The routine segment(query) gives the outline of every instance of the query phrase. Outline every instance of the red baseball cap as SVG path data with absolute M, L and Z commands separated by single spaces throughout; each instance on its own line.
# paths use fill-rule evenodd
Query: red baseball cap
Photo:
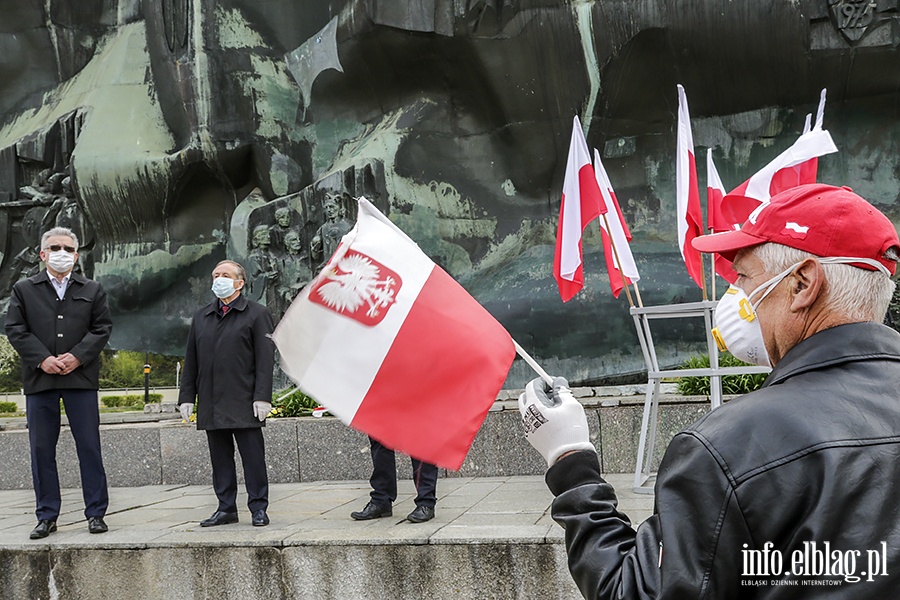
M 693 247 L 701 252 L 718 253 L 731 262 L 739 250 L 768 242 L 778 243 L 822 257 L 855 257 L 872 259 L 884 265 L 892 275 L 896 272 L 896 253 L 891 253 L 893 259 L 884 257 L 890 248 L 900 247 L 900 240 L 893 223 L 881 212 L 847 187 L 836 187 L 824 184 L 807 184 L 788 189 L 774 196 L 766 203 L 761 203 L 739 230 L 700 236 L 692 240 Z M 863 263 L 850 263 L 855 266 L 869 270 L 876 270 L 874 266 Z

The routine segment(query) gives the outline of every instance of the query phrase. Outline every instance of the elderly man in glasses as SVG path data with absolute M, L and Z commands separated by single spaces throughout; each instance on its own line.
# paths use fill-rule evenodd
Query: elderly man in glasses
M 56 447 L 60 431 L 60 398 L 64 405 L 76 446 L 80 469 L 86 516 L 90 533 L 102 533 L 108 530 L 104 518 L 108 505 L 107 481 L 100 449 L 98 397 L 100 354 L 111 334 L 112 324 L 105 293 L 100 284 L 72 271 L 78 257 L 78 239 L 70 229 L 55 227 L 42 235 L 40 256 L 47 270 L 16 283 L 11 294 L 6 321 L 6 334 L 21 358 L 38 523 L 30 535 L 31 539 L 44 538 L 55 531 L 61 503 L 56 457 Z

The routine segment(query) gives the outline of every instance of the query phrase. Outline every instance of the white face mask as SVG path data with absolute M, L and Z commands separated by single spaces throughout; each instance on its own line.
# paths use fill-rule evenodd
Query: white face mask
M 75 262 L 75 255 L 64 250 L 59 250 L 50 252 L 47 261 L 47 265 L 56 272 L 64 274 L 72 270 Z
M 721 352 L 727 350 L 738 359 L 748 363 L 760 366 L 772 366 L 766 349 L 762 329 L 756 311 L 763 299 L 786 277 L 801 263 L 795 263 L 785 270 L 762 284 L 748 294 L 736 286 L 730 286 L 718 303 L 716 309 L 716 326 L 711 332 Z M 890 274 L 886 267 L 877 261 L 871 259 L 847 257 L 827 257 L 818 259 L 821 264 L 863 263 L 873 266 L 890 277 Z M 759 300 L 753 303 L 751 299 L 762 290 Z
M 235 280 L 225 277 L 218 277 L 214 279 L 211 289 L 218 299 L 223 299 L 228 298 L 236 292 L 234 284 Z

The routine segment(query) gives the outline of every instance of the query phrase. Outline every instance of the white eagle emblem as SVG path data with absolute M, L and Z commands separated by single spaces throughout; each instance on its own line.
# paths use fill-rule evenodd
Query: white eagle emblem
M 396 301 L 396 294 L 400 286 L 399 278 L 392 272 L 365 255 L 350 251 L 323 273 L 323 279 L 313 292 L 317 296 L 316 301 L 337 312 L 348 315 L 371 324 L 380 321 L 387 308 Z M 365 316 L 359 314 L 363 310 Z M 388 272 L 382 275 L 383 270 Z

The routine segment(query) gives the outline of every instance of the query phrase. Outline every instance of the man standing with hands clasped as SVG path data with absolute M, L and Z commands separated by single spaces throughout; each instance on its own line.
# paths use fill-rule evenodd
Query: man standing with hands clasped
M 244 297 L 241 292 L 247 279 L 244 268 L 234 261 L 224 260 L 214 268 L 212 290 L 217 299 L 194 313 L 186 348 L 184 369 L 179 396 L 180 411 L 183 418 L 188 421 L 197 398 L 197 429 L 206 430 L 212 466 L 214 490 L 218 499 L 218 508 L 210 517 L 199 524 L 206 527 L 238 522 L 236 498 L 237 482 L 234 454 L 236 441 L 243 464 L 249 506 L 254 526 L 268 526 L 268 484 L 262 428 L 271 406 L 274 361 L 273 322 L 265 307 Z
M 57 226 L 42 235 L 40 257 L 46 266 L 46 270 L 16 283 L 12 290 L 5 325 L 9 341 L 21 357 L 38 524 L 30 534 L 30 539 L 41 539 L 56 531 L 61 499 L 56 459 L 56 450 L 61 424 L 60 399 L 64 405 L 76 446 L 89 533 L 105 533 L 108 529 L 104 519 L 108 504 L 107 480 L 101 456 L 98 401 L 100 354 L 111 334 L 112 324 L 105 293 L 100 284 L 72 271 L 78 257 L 78 239 L 71 230 Z
M 634 530 L 618 508 L 614 490 L 601 476 L 597 455 L 588 437 L 586 415 L 561 378 L 550 388 L 540 380 L 531 381 L 519 401 L 527 438 L 549 463 L 546 480 L 555 497 L 551 515 L 565 530 L 569 570 L 586 598 L 646 599 L 655 598 L 896 598 L 900 587 L 900 520 L 897 516 L 900 493 L 900 334 L 881 324 L 892 296 L 900 242 L 892 221 L 850 189 L 812 183 L 783 191 L 758 207 L 739 230 L 699 237 L 691 242 L 700 251 L 717 253 L 731 261 L 738 277 L 717 305 L 715 338 L 735 356 L 753 364 L 774 366 L 762 388 L 712 411 L 674 437 L 666 451 L 656 477 L 654 514 Z

